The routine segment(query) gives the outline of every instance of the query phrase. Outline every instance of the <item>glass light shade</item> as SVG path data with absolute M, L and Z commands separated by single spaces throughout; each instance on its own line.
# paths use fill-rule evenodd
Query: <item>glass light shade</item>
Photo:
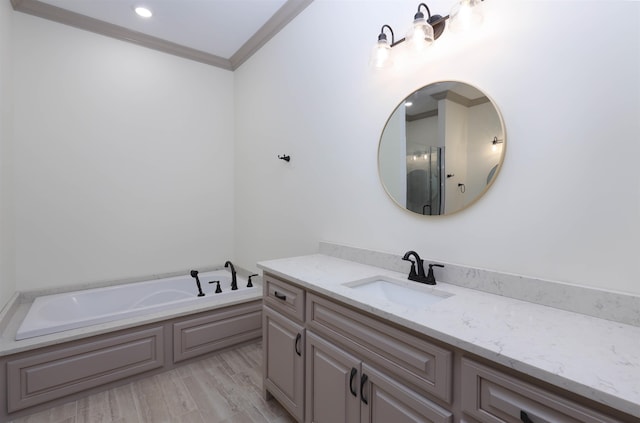
M 416 18 L 413 23 L 406 36 L 406 41 L 410 47 L 415 50 L 421 50 L 431 45 L 434 40 L 434 31 L 432 26 L 423 18 Z
M 452 31 L 458 31 L 460 32 L 474 29 L 480 26 L 484 19 L 484 14 L 481 0 L 461 0 L 454 5 L 451 11 L 448 25 Z
M 372 51 L 370 59 L 370 66 L 375 69 L 388 68 L 392 66 L 393 62 L 390 43 L 386 39 L 378 40 Z

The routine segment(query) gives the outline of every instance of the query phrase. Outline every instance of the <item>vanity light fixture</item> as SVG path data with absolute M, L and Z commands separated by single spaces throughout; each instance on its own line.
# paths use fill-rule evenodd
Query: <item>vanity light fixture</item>
M 405 41 L 415 51 L 420 51 L 427 47 L 440 37 L 444 30 L 447 19 L 452 28 L 462 30 L 481 24 L 483 20 L 483 13 L 481 5 L 484 0 L 459 0 L 452 9 L 451 14 L 444 17 L 436 14 L 432 15 L 428 7 L 424 2 L 419 4 L 411 26 L 405 38 L 395 41 L 393 29 L 387 23 L 381 27 L 377 42 L 373 49 L 370 61 L 370 66 L 377 69 L 393 67 L 392 47 Z M 391 34 L 391 42 L 389 43 L 385 29 Z M 428 13 L 426 19 L 423 10 Z
M 135 13 L 141 17 L 145 18 L 149 18 L 153 16 L 153 14 L 150 9 L 147 8 L 142 6 L 136 6 L 134 9 Z

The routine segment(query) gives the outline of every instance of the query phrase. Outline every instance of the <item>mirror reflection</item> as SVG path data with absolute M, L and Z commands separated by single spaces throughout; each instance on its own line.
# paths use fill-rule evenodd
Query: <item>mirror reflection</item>
M 387 192 L 397 204 L 410 211 L 424 215 L 448 215 L 466 208 L 483 195 L 496 178 L 504 156 L 505 142 L 505 130 L 498 109 L 485 94 L 473 86 L 459 82 L 448 81 L 431 84 L 416 91 L 404 99 L 390 116 L 381 136 L 378 155 L 380 178 Z

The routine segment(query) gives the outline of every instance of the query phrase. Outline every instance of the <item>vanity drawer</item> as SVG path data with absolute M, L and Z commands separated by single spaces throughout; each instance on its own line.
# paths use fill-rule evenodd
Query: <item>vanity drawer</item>
M 291 318 L 300 322 L 304 321 L 305 294 L 304 290 L 269 274 L 265 274 L 263 279 L 264 281 L 264 303 L 274 309 Z
M 337 304 L 321 297 L 307 293 L 307 327 L 333 341 L 353 351 L 367 362 L 379 366 L 405 383 L 450 403 L 452 395 L 452 366 L 453 352 L 376 319 L 364 315 L 357 311 Z
M 461 372 L 462 386 L 462 407 L 464 412 L 484 423 L 516 423 L 520 422 L 547 423 L 622 423 L 620 421 L 569 400 L 558 395 L 512 377 L 490 367 L 485 366 L 467 358 L 462 358 Z

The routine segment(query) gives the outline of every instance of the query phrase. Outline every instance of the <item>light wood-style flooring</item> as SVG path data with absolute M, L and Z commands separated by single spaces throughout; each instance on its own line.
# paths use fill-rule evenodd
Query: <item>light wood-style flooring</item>
M 202 360 L 165 372 L 24 417 L 16 419 L 11 423 L 294 423 L 293 418 L 274 400 L 264 401 L 262 386 L 262 344 L 258 342 L 222 352 Z

